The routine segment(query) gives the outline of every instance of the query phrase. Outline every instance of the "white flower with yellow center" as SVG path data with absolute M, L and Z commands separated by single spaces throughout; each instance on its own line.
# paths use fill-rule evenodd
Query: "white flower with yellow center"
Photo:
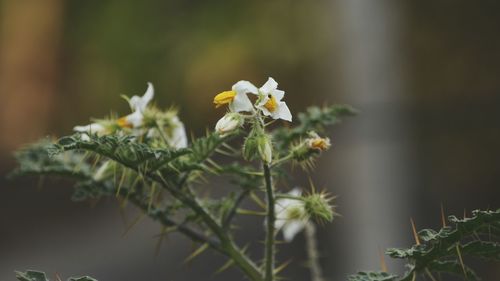
M 276 200 L 275 205 L 276 220 L 275 221 L 275 229 L 283 231 L 284 240 L 287 242 L 291 242 L 295 236 L 297 234 L 305 228 L 308 222 L 308 216 L 305 207 L 304 202 L 299 198 L 301 195 L 301 191 L 299 188 L 295 188 L 287 194 L 292 197 L 298 197 L 297 199 L 287 198 L 280 198 Z
M 216 107 L 219 107 L 223 105 L 227 104 L 231 112 L 253 111 L 253 106 L 247 95 L 249 93 L 257 94 L 258 90 L 253 84 L 247 81 L 242 81 L 238 82 L 232 86 L 232 90 L 222 92 L 215 96 L 213 101 Z
M 258 90 L 259 99 L 256 105 L 256 107 L 262 111 L 264 115 L 272 117 L 274 119 L 282 119 L 291 122 L 292 118 L 291 112 L 285 102 L 281 101 L 283 99 L 285 92 L 277 89 L 278 84 L 273 78 L 269 77 L 267 82 Z
M 147 107 L 147 106 L 154 96 L 154 88 L 152 83 L 148 82 L 148 87 L 145 93 L 142 97 L 134 96 L 129 99 L 129 104 L 133 112 L 126 116 L 122 117 L 117 120 L 118 125 L 123 128 L 136 128 L 142 126 L 143 120 L 143 114 Z

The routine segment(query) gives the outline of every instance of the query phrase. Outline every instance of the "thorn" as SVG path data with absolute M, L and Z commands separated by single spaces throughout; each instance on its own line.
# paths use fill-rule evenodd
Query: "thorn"
M 416 230 L 415 224 L 413 218 L 410 218 L 410 220 L 411 224 L 414 237 L 416 244 L 416 245 L 420 245 L 420 241 Z
M 57 273 L 55 273 L 55 275 L 56 281 L 62 281 L 62 280 L 59 274 Z
M 162 242 L 166 235 L 165 235 L 167 231 L 167 227 L 165 226 L 163 226 L 161 230 L 160 235 L 157 242 L 155 249 L 155 256 L 158 257 L 161 249 Z
M 209 247 L 208 243 L 204 243 L 184 260 L 184 263 L 187 263 L 191 261 L 196 257 L 198 256 L 205 251 Z
M 416 281 L 416 272 L 413 272 L 412 281 Z
M 466 219 L 467 218 L 466 214 L 466 210 L 464 207 L 463 219 Z
M 459 244 L 456 244 L 456 249 L 457 253 L 461 266 L 462 267 L 465 278 L 467 279 L 467 274 L 464 263 L 462 257 L 459 246 Z
M 428 268 L 425 268 L 425 270 L 427 274 L 432 281 L 437 281 L 437 280 L 431 273 Z
M 442 227 L 445 228 L 447 226 L 446 223 L 444 208 L 443 204 L 441 202 L 441 213 Z
M 385 257 L 385 256 L 380 248 L 380 246 L 378 249 L 380 261 L 381 270 L 382 272 L 386 272 L 388 271 L 387 268 Z

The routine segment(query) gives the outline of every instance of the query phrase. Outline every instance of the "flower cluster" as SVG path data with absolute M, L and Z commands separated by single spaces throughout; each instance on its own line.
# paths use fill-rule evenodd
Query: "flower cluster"
M 280 119 L 292 122 L 292 115 L 286 103 L 282 101 L 284 97 L 285 92 L 277 89 L 278 84 L 271 76 L 262 87 L 258 88 L 248 81 L 240 81 L 233 85 L 231 90 L 222 92 L 215 96 L 213 101 L 216 107 L 228 105 L 229 112 L 217 122 L 216 131 L 222 134 L 226 134 L 240 127 L 244 124 L 244 116 L 239 112 L 248 112 L 253 115 L 260 114 L 276 119 Z M 247 94 L 255 95 L 256 99 L 253 104 Z
M 188 142 L 184 125 L 177 116 L 176 110 L 172 109 L 165 111 L 161 111 L 150 104 L 154 96 L 154 88 L 152 83 L 148 83 L 148 87 L 143 96 L 132 96 L 131 98 L 125 97 L 129 104 L 132 112 L 125 116 L 114 119 L 97 120 L 93 123 L 83 126 L 75 126 L 74 131 L 81 133 L 82 139 L 89 139 L 89 135 L 96 135 L 101 136 L 115 134 L 133 135 L 139 139 L 152 139 L 156 137 L 161 138 L 166 146 L 177 149 L 187 147 Z

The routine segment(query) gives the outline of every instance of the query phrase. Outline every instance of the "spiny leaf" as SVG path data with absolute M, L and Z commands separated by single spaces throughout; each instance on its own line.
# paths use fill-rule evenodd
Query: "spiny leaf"
M 45 273 L 39 271 L 35 271 L 29 270 L 25 272 L 22 272 L 16 271 L 16 278 L 21 281 L 49 281 L 46 276 Z
M 349 276 L 348 279 L 350 281 L 395 281 L 397 280 L 397 276 L 384 272 L 359 272 L 358 274 Z
M 71 136 L 61 138 L 56 144 L 49 148 L 49 155 L 53 156 L 65 151 L 78 150 L 91 151 L 116 161 L 127 167 L 138 170 L 147 168 L 148 172 L 154 171 L 165 165 L 175 159 L 190 152 L 190 149 L 180 149 L 152 148 L 143 143 L 137 142 L 133 136 L 120 136 L 112 135 L 102 136 L 92 135 L 87 139 L 82 139 L 82 135 L 77 133 Z
M 429 264 L 428 269 L 429 267 L 429 271 L 436 272 L 445 273 L 458 276 L 464 276 L 464 269 L 459 261 L 455 260 L 448 260 L 446 261 L 435 261 Z M 473 270 L 466 266 L 465 267 L 465 271 L 467 275 L 467 280 L 470 281 L 480 280 L 480 279 Z
M 97 281 L 97 280 L 88 276 L 83 276 L 85 277 L 74 277 L 67 279 L 70 281 Z

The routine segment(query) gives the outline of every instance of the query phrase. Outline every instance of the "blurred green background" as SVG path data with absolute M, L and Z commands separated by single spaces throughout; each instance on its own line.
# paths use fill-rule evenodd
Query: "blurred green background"
M 360 110 L 361 114 L 338 127 L 331 136 L 335 147 L 318 164 L 314 178 L 317 185 L 339 195 L 337 202 L 342 218 L 322 228 L 319 234 L 326 274 L 333 280 L 345 280 L 345 276 L 360 269 L 379 269 L 379 249 L 411 244 L 410 216 L 415 219 L 419 228 L 439 226 L 439 207 L 442 202 L 448 213 L 462 214 L 476 208 L 500 208 L 500 126 L 500 1 L 391 1 L 387 0 L 297 1 L 288 0 L 266 1 L 127 1 L 1 0 L 0 12 L 0 174 L 5 175 L 14 167 L 12 151 L 41 137 L 69 134 L 74 125 L 88 123 L 90 117 L 101 117 L 111 112 L 126 113 L 128 106 L 119 95 L 143 94 L 148 80 L 155 84 L 157 104 L 164 107 L 176 105 L 189 132 L 199 136 L 207 128 L 211 129 L 224 111 L 213 109 L 212 98 L 242 78 L 261 86 L 269 75 L 277 79 L 293 114 L 315 104 L 348 103 Z M 89 274 L 101 280 L 242 280 L 236 269 L 214 276 L 213 271 L 224 263 L 224 259 L 214 254 L 206 254 L 189 264 L 182 263 L 193 248 L 185 239 L 175 236 L 164 243 L 158 256 L 154 255 L 158 227 L 145 220 L 126 235 L 117 204 L 110 200 L 94 207 L 70 202 L 69 182 L 47 181 L 42 190 L 37 189 L 37 179 L 8 181 L 0 178 L 0 280 L 14 280 L 13 269 L 35 268 L 63 276 Z M 283 247 L 279 258 L 292 257 L 292 264 L 283 274 L 291 280 L 307 280 L 302 237 Z M 242 219 L 248 230 L 242 233 L 242 239 L 262 240 L 260 221 Z M 498 264 L 480 267 L 485 280 L 494 280 L 500 275 Z M 138 215 L 134 210 L 126 210 L 129 221 Z M 401 271 L 397 264 L 389 263 L 390 270 Z M 298 178 L 298 184 L 307 185 L 307 178 Z

